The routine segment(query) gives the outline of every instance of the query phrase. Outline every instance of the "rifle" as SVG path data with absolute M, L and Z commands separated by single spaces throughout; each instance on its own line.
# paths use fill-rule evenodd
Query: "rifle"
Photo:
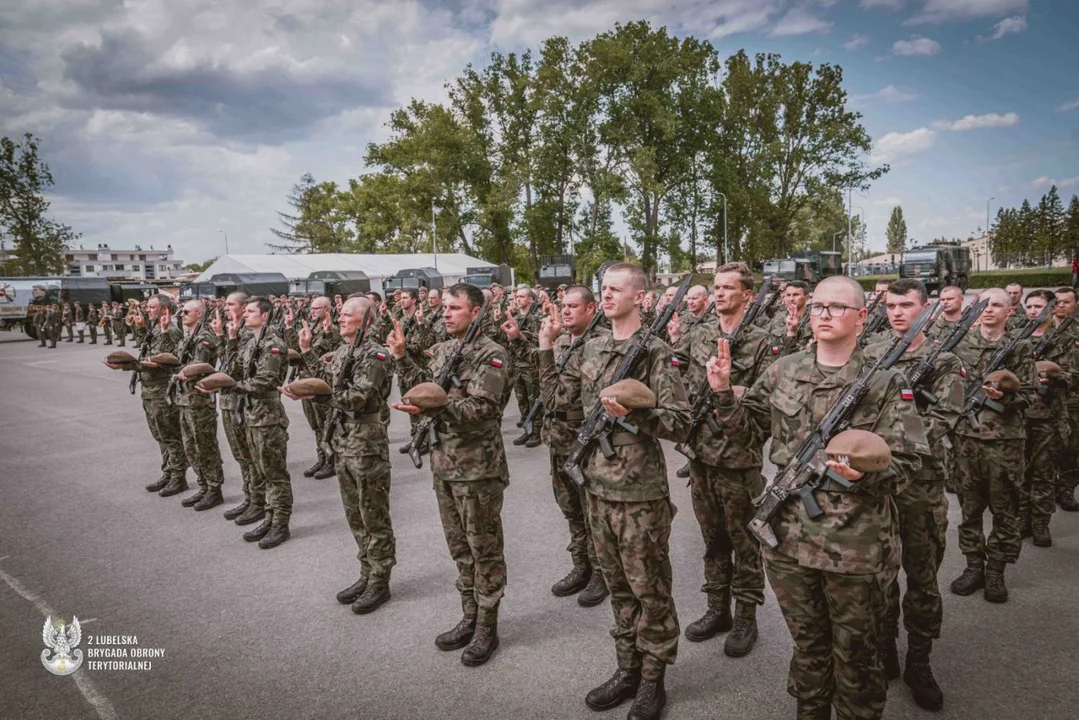
M 1035 361 L 1041 359 L 1058 337 L 1067 331 L 1074 322 L 1079 311 L 1079 305 L 1073 311 L 1060 322 L 1052 332 L 1043 336 L 1034 349 L 1033 354 Z
M 873 335 L 880 331 L 887 322 L 887 316 L 886 312 L 879 312 L 878 309 L 881 305 L 881 300 L 885 294 L 883 292 L 878 294 L 867 310 L 866 320 L 862 333 L 859 338 L 859 344 L 864 347 L 866 341 Z
M 768 295 L 763 303 L 760 311 L 758 314 L 758 319 L 768 317 L 768 313 L 778 300 L 780 293 L 777 291 Z M 770 283 L 772 276 L 768 276 L 765 280 Z
M 980 430 L 980 424 L 977 420 L 977 415 L 984 407 L 1002 414 L 1005 409 L 1001 403 L 988 397 L 983 386 L 988 375 L 1001 368 L 1018 343 L 1029 338 L 1035 329 L 1048 317 L 1057 302 L 1055 298 L 1049 302 L 1036 319 L 1029 320 L 1021 329 L 1011 335 L 1006 342 L 990 359 L 980 373 L 969 379 L 970 385 L 965 397 L 962 415 L 967 417 L 973 429 Z
M 711 389 L 706 376 L 694 395 L 690 427 L 682 442 L 675 446 L 676 450 L 690 459 L 696 459 L 696 455 L 691 446 L 703 424 L 707 424 L 714 434 L 719 435 L 723 431 L 714 417 Z M 763 312 L 765 299 L 771 286 L 772 276 L 767 276 L 755 297 L 745 311 L 739 324 L 728 340 L 732 355 L 742 343 L 745 335 L 754 324 L 758 316 Z M 741 371 L 746 370 L 745 366 L 732 359 L 732 366 Z
M 261 344 L 267 329 L 269 317 L 259 329 L 259 334 L 252 340 L 255 344 L 250 355 L 247 370 L 245 376 L 250 377 L 256 374 L 258 358 L 261 350 Z M 237 406 L 234 412 L 234 421 L 235 425 L 240 426 L 244 424 L 244 414 L 248 400 L 246 393 L 240 393 Z M 239 337 L 239 328 L 237 332 L 237 337 Z
M 940 400 L 924 386 L 932 375 L 939 356 L 942 352 L 952 352 L 973 325 L 988 303 L 988 297 L 966 308 L 958 321 L 954 323 L 942 337 L 933 342 L 933 346 L 928 355 L 920 359 L 916 365 L 906 375 L 907 382 L 923 405 L 936 405 Z
M 129 384 L 129 390 L 130 394 L 134 395 L 136 391 L 136 387 L 137 383 L 141 382 L 141 364 L 147 357 L 152 336 L 152 329 L 147 326 L 146 333 L 140 343 L 140 350 L 138 359 L 140 364 L 133 372 Z
M 373 306 L 369 306 L 365 312 L 361 326 L 357 329 L 350 347 L 350 351 L 342 360 L 334 381 L 334 393 L 352 388 L 351 378 L 355 359 L 355 350 L 362 345 L 369 326 L 369 319 L 373 311 Z M 345 437 L 347 432 L 342 419 L 344 412 L 335 406 L 331 411 L 324 426 L 319 444 L 331 456 L 333 452 L 331 442 L 332 431 L 335 427 L 341 437 Z
M 574 352 L 589 338 L 603 316 L 602 312 L 598 307 L 589 324 L 581 336 L 573 339 L 565 352 L 559 358 L 556 363 L 556 374 L 560 375 Z M 524 433 L 519 440 L 526 440 L 532 437 L 534 430 L 534 419 L 543 408 L 540 398 L 535 398 L 523 422 Z
M 823 514 L 813 495 L 828 479 L 848 489 L 852 484 L 826 467 L 824 449 L 833 437 L 849 427 L 849 420 L 854 410 L 869 391 L 871 380 L 877 372 L 891 368 L 905 353 L 914 339 L 925 328 L 932 309 L 926 307 L 909 330 L 902 336 L 895 336 L 884 353 L 875 363 L 865 366 L 859 375 L 848 385 L 817 427 L 801 444 L 790 461 L 774 479 L 760 499 L 755 516 L 748 526 L 749 531 L 758 541 L 774 550 L 778 545 L 771 523 L 787 499 L 796 495 L 801 499 L 809 518 L 816 518 Z
M 442 368 L 435 382 L 448 392 L 452 387 L 461 387 L 462 384 L 457 374 L 457 370 L 463 358 L 463 349 L 472 342 L 480 332 L 481 326 L 488 309 L 489 301 L 486 296 L 479 312 L 467 330 L 462 340 L 457 343 L 453 353 Z M 416 468 L 422 468 L 422 455 L 439 445 L 437 427 L 432 417 L 426 415 L 417 423 L 410 440 L 404 448 Z M 423 443 L 426 435 L 427 442 Z
M 562 469 L 565 474 L 579 487 L 583 487 L 587 481 L 580 466 L 594 443 L 598 443 L 605 458 L 610 459 L 616 455 L 609 439 L 616 425 L 633 434 L 637 434 L 640 430 L 623 418 L 613 418 L 598 399 L 579 431 Z M 671 302 L 666 305 L 660 315 L 644 330 L 622 358 L 610 380 L 612 384 L 627 378 L 647 352 L 650 340 L 664 330 L 688 290 L 692 276 L 687 274 Z

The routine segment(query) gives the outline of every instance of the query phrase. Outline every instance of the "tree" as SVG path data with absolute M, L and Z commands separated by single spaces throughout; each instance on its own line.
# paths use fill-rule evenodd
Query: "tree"
M 1068 210 L 1064 220 L 1063 241 L 1063 247 L 1067 257 L 1071 258 L 1075 257 L 1079 257 L 1079 196 L 1073 195 L 1069 204 Z
M 301 177 L 300 182 L 292 187 L 287 200 L 294 213 L 277 212 L 283 229 L 271 228 L 271 232 L 283 242 L 277 244 L 266 243 L 271 249 L 288 253 L 317 253 L 340 252 L 351 244 L 352 236 L 347 226 L 347 219 L 340 211 L 337 185 L 331 182 L 318 183 L 309 172 Z
M 887 245 L 886 249 L 886 253 L 899 254 L 903 253 L 907 246 L 908 237 L 907 226 L 902 211 L 901 206 L 895 206 L 892 211 L 886 230 Z
M 201 273 L 208 269 L 219 257 L 214 257 L 199 263 L 189 263 L 183 266 L 186 271 L 194 273 Z
M 61 274 L 64 269 L 64 253 L 81 235 L 74 232 L 68 225 L 49 219 L 48 214 L 51 204 L 43 194 L 55 183 L 47 164 L 38 157 L 39 144 L 32 134 L 26 133 L 20 141 L 14 141 L 6 137 L 0 138 L 0 232 L 13 239 L 14 258 L 8 264 L 19 275 L 48 275 Z

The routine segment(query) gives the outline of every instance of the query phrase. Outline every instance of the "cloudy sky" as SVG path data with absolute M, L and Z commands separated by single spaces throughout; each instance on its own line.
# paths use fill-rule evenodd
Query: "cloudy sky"
M 170 242 L 185 263 L 222 254 L 224 229 L 232 252 L 262 252 L 288 189 L 304 172 L 340 183 L 363 172 L 363 146 L 382 137 L 388 112 L 413 97 L 440 101 L 445 81 L 492 52 L 521 50 L 557 33 L 582 41 L 620 21 L 640 19 L 713 41 L 723 57 L 738 50 L 779 52 L 786 58 L 841 64 L 852 99 L 876 143 L 870 161 L 891 163 L 892 172 L 854 203 L 866 211 L 871 247 L 883 247 L 885 222 L 893 204 L 903 204 L 912 237 L 965 236 L 985 224 L 986 202 L 993 195 L 992 209 L 1039 197 L 1054 181 L 1066 197 L 1079 191 L 1079 62 L 1073 29 L 1079 25 L 1079 2 L 1067 0 L 432 0 L 0 0 L 0 135 L 32 132 L 41 139 L 55 178 L 54 208 L 59 218 L 83 233 L 83 244 L 163 246 Z

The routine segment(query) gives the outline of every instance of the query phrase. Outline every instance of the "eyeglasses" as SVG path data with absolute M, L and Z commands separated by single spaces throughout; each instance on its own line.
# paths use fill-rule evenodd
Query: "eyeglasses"
M 179 312 L 178 310 L 178 315 L 183 316 L 189 314 L 189 311 L 185 310 L 180 310 Z
M 838 303 L 830 304 L 811 303 L 808 307 L 811 316 L 816 317 L 822 316 L 826 309 L 829 318 L 837 318 L 841 317 L 849 310 L 853 310 L 858 311 L 855 307 Z

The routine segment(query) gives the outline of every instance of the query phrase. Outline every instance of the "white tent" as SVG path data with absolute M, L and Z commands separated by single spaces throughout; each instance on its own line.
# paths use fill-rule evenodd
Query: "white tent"
M 492 263 L 460 253 L 441 253 L 437 255 L 427 254 L 235 254 L 221 256 L 197 278 L 196 282 L 208 281 L 211 277 L 219 273 L 283 273 L 288 280 L 307 279 L 312 272 L 332 270 L 362 270 L 372 281 L 372 289 L 381 292 L 383 278 L 394 276 L 401 269 L 435 267 L 442 275 L 447 286 L 460 280 L 470 267 L 494 267 Z

